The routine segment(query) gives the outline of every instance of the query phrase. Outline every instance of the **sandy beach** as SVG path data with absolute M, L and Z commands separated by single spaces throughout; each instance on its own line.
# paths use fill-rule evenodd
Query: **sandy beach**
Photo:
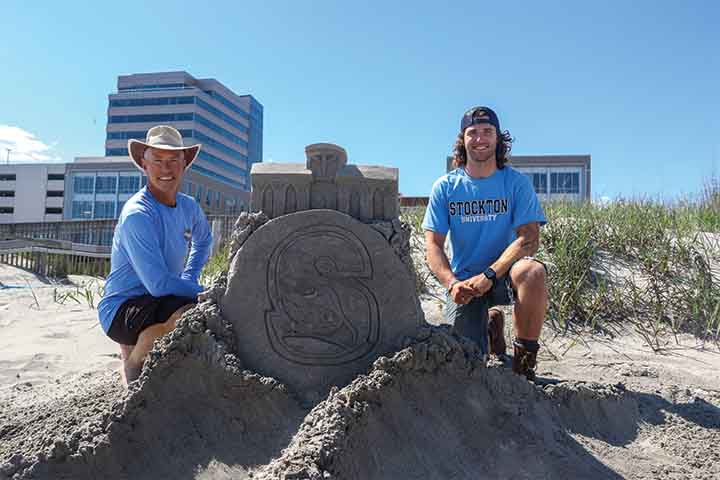
M 195 364 L 180 353 L 207 347 L 206 333 L 193 333 L 190 321 L 159 349 L 166 351 L 153 366 L 155 377 L 142 380 L 158 383 L 184 369 L 183 385 L 203 383 L 178 405 L 178 418 L 192 418 L 193 429 L 176 431 L 195 447 L 187 465 L 173 459 L 169 470 L 155 469 L 152 478 L 250 478 L 319 478 L 298 462 L 335 452 L 329 463 L 351 478 L 400 478 L 408 465 L 415 465 L 430 478 L 486 478 L 482 472 L 506 472 L 505 478 L 553 478 L 548 471 L 593 478 L 668 479 L 720 479 L 720 355 L 717 344 L 701 344 L 690 335 L 670 339 L 664 354 L 653 353 L 632 331 L 614 338 L 560 336 L 546 328 L 536 386 L 513 375 L 507 367 L 493 361 L 488 369 L 470 364 L 445 363 L 455 351 L 469 348 L 452 344 L 439 361 L 430 355 L 403 374 L 405 359 L 450 343 L 442 332 L 430 336 L 431 349 L 418 345 L 399 355 L 332 395 L 315 409 L 295 403 L 275 381 L 230 368 L 220 360 L 207 360 L 223 367 L 222 374 Z M 137 390 L 127 393 L 120 380 L 118 348 L 105 337 L 97 322 L 95 309 L 85 300 L 61 299 L 64 292 L 98 291 L 101 280 L 75 275 L 61 286 L 14 267 L 0 265 L 0 415 L 0 478 L 101 478 L 104 472 L 114 478 L 113 462 L 97 460 L 120 421 L 108 433 L 107 426 L 124 413 L 124 426 L 147 440 L 156 434 L 139 426 L 155 415 L 170 420 L 157 406 L 183 393 L 164 386 L 153 390 L 152 396 Z M 79 470 L 45 470 L 42 463 L 32 467 L 32 460 L 74 458 L 94 455 L 95 473 L 76 476 Z M 472 420 L 472 432 L 465 434 L 467 417 L 447 412 L 447 403 L 482 409 L 485 423 Z M 438 297 L 424 296 L 421 301 L 428 323 L 443 323 Z M 208 400 L 214 396 L 241 403 L 253 413 L 241 419 L 229 413 L 228 406 Z M 473 446 L 500 450 L 496 459 L 486 465 L 477 457 Z M 516 455 L 540 457 L 514 473 L 510 470 Z M 389 437 L 410 446 L 384 459 Z M 349 408 L 355 401 L 377 406 L 376 414 Z M 338 434 L 337 409 L 352 411 Z M 526 420 L 510 420 L 507 407 L 526 412 Z M 389 373 L 393 379 L 384 388 L 371 380 Z M 403 414 L 404 404 L 413 406 L 414 415 Z M 125 472 L 116 478 L 146 478 Z M 227 383 L 235 385 L 230 392 L 221 389 Z M 198 434 L 203 442 L 189 439 Z M 160 453 L 173 456 L 173 449 Z M 507 418 L 503 424 L 492 418 Z

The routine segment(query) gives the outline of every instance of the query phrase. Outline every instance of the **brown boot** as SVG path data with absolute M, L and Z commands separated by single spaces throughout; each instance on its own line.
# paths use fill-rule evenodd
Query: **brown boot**
M 506 354 L 506 343 L 504 335 L 504 316 L 502 311 L 495 308 L 490 308 L 488 314 L 489 316 L 488 321 L 489 353 L 501 357 Z
M 516 340 L 513 342 L 514 352 L 512 367 L 514 373 L 525 376 L 529 380 L 533 381 L 535 378 L 535 373 L 537 353 L 539 347 L 533 350 L 526 348 L 526 346 Z

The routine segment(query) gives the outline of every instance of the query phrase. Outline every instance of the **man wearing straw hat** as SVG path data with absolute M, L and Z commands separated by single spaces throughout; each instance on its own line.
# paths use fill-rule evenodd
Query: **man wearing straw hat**
M 111 271 L 106 282 L 104 295 L 98 306 L 99 319 L 105 333 L 113 340 L 120 344 L 126 382 L 130 383 L 139 377 L 145 359 L 156 339 L 172 331 L 181 315 L 195 304 L 203 288 L 198 282 L 200 273 L 209 256 L 212 238 L 208 222 L 201 208 L 192 197 L 179 193 L 182 183 L 183 175 L 198 155 L 201 145 L 184 146 L 180 133 L 173 127 L 161 125 L 149 129 L 145 142 L 129 139 L 128 146 L 129 154 L 135 165 L 147 175 L 147 185 L 126 202 L 120 214 L 114 234 L 111 255 Z

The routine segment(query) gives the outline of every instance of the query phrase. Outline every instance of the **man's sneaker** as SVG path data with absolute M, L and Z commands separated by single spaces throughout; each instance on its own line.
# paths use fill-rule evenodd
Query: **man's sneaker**
M 516 341 L 513 342 L 514 350 L 514 355 L 512 365 L 513 372 L 517 374 L 525 376 L 528 380 L 533 381 L 535 378 L 535 373 L 537 353 L 537 349 L 533 351 L 528 349 L 523 345 Z
M 488 322 L 489 350 L 490 354 L 497 355 L 500 359 L 504 357 L 506 353 L 506 343 L 504 335 L 504 316 L 502 311 L 495 308 L 491 308 L 488 313 L 489 317 Z

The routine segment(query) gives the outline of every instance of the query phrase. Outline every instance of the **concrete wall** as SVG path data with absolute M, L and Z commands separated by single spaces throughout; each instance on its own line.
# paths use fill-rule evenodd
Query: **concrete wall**
M 64 180 L 48 180 L 48 174 L 65 174 L 65 164 L 53 164 L 20 164 L 0 165 L 0 211 L 8 211 L 0 213 L 0 223 L 42 222 L 62 219 L 62 213 L 50 213 L 63 206 L 63 196 L 48 197 L 48 191 L 59 192 L 64 192 Z M 15 180 L 2 179 L 5 175 L 15 175 Z

